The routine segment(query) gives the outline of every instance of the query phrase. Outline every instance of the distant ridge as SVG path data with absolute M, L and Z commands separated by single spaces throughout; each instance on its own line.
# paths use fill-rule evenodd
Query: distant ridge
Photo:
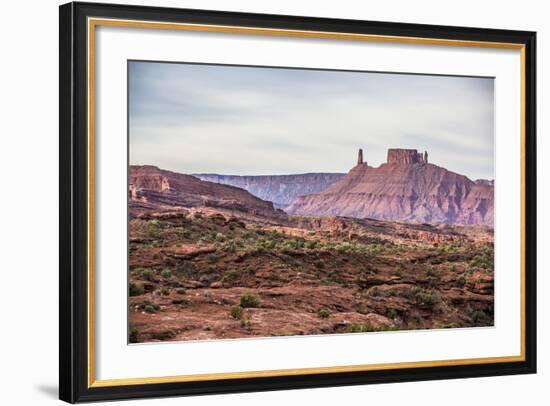
M 235 187 L 201 180 L 193 176 L 164 170 L 151 165 L 137 166 L 132 165 L 129 169 L 129 204 L 134 213 L 143 210 L 164 210 L 171 207 L 210 207 L 238 211 L 270 217 L 287 216 L 280 210 L 276 210 L 271 202 L 260 199 L 252 195 L 245 190 Z
M 284 210 L 291 214 L 321 216 L 343 216 L 359 218 L 372 218 L 382 220 L 471 225 L 475 224 L 494 225 L 494 181 L 486 180 L 473 181 L 464 176 L 428 162 L 428 152 L 420 153 L 414 149 L 388 149 L 387 162 L 375 168 L 363 161 L 363 151 L 359 151 L 357 164 L 348 173 L 322 192 L 305 196 L 299 196 Z
M 298 196 L 319 193 L 323 191 L 335 182 L 342 178 L 346 174 L 340 173 L 311 173 L 284 175 L 244 176 L 201 173 L 192 175 L 202 180 L 238 187 L 246 190 L 253 195 L 262 199 L 273 202 L 274 206 L 278 208 L 285 208 Z

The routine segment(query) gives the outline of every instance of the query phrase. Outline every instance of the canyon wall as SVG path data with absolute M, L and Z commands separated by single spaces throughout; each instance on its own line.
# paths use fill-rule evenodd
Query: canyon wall
M 278 208 L 283 208 L 289 205 L 298 196 L 320 193 L 344 176 L 344 174 L 336 173 L 308 173 L 306 174 L 284 175 L 254 176 L 220 175 L 221 174 L 194 174 L 194 176 L 202 180 L 212 182 L 234 186 L 244 189 L 253 195 L 265 200 L 273 202 L 274 206 Z

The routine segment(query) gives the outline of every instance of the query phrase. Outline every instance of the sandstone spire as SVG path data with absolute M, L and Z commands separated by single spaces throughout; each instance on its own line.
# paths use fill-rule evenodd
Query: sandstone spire
M 361 149 L 359 149 L 358 154 L 358 159 L 357 163 L 358 165 L 363 164 L 363 150 Z

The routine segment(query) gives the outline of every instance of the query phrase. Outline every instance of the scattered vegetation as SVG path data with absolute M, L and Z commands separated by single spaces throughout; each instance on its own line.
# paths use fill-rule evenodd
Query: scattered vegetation
M 259 306 L 260 305 L 260 301 L 258 297 L 255 294 L 251 293 L 246 293 L 240 296 L 240 306 L 243 308 L 254 308 Z
M 138 342 L 139 334 L 138 330 L 134 328 L 133 327 L 130 331 L 129 336 L 129 342 L 132 343 L 136 343 Z
M 388 331 L 392 331 L 399 330 L 399 328 L 395 326 L 386 326 L 382 325 L 378 326 L 375 326 L 370 323 L 365 323 L 363 324 L 354 324 L 350 325 L 347 332 L 352 333 L 363 333 L 367 332 Z
M 136 282 L 130 282 L 129 287 L 129 295 L 132 296 L 138 296 L 144 294 L 144 288 L 142 283 Z
M 241 306 L 237 305 L 233 305 L 231 308 L 231 317 L 236 320 L 241 320 L 243 312 L 243 308 Z
M 444 243 L 432 240 L 415 240 L 413 231 L 415 226 L 404 232 L 403 237 L 393 238 L 386 222 L 366 227 L 365 235 L 350 226 L 339 231 L 301 228 L 299 232 L 272 224 L 248 222 L 244 224 L 209 218 L 208 214 L 159 219 L 135 218 L 130 221 L 131 236 L 130 247 L 132 258 L 129 288 L 132 312 L 144 313 L 201 311 L 201 307 L 207 306 L 210 311 L 218 306 L 226 323 L 236 320 L 232 325 L 250 332 L 239 330 L 242 335 L 249 335 L 252 329 L 250 317 L 257 313 L 245 309 L 261 307 L 266 315 L 272 310 L 287 310 L 290 303 L 295 311 L 314 316 L 319 324 L 316 328 L 284 331 L 288 335 L 319 333 L 331 323 L 335 332 L 365 332 L 420 328 L 450 328 L 492 325 L 493 315 L 491 304 L 464 302 L 467 292 L 492 296 L 493 247 L 491 243 L 462 239 L 460 231 L 453 235 L 457 240 Z M 348 325 L 341 323 L 340 315 L 347 312 L 366 315 L 374 313 L 387 318 L 383 324 L 359 323 Z M 329 301 L 313 292 L 314 300 L 310 300 L 303 292 L 317 287 L 323 292 L 336 293 Z M 129 332 L 129 340 L 144 341 L 153 336 L 137 329 Z M 207 325 L 203 330 L 211 335 L 225 329 Z M 262 330 L 262 324 L 258 323 L 255 334 Z M 431 227 L 432 232 L 440 232 L 441 228 Z M 178 330 L 178 337 L 186 334 Z M 300 292 L 295 297 L 292 289 Z M 348 225 L 354 220 L 345 219 Z M 289 295 L 285 287 L 291 287 Z

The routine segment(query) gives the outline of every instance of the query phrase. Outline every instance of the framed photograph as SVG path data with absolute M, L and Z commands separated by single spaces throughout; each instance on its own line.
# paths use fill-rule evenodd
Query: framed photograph
M 70 3 L 60 7 L 60 397 L 68 402 L 284 389 L 533 373 L 536 369 L 536 273 L 535 32 L 84 3 Z

